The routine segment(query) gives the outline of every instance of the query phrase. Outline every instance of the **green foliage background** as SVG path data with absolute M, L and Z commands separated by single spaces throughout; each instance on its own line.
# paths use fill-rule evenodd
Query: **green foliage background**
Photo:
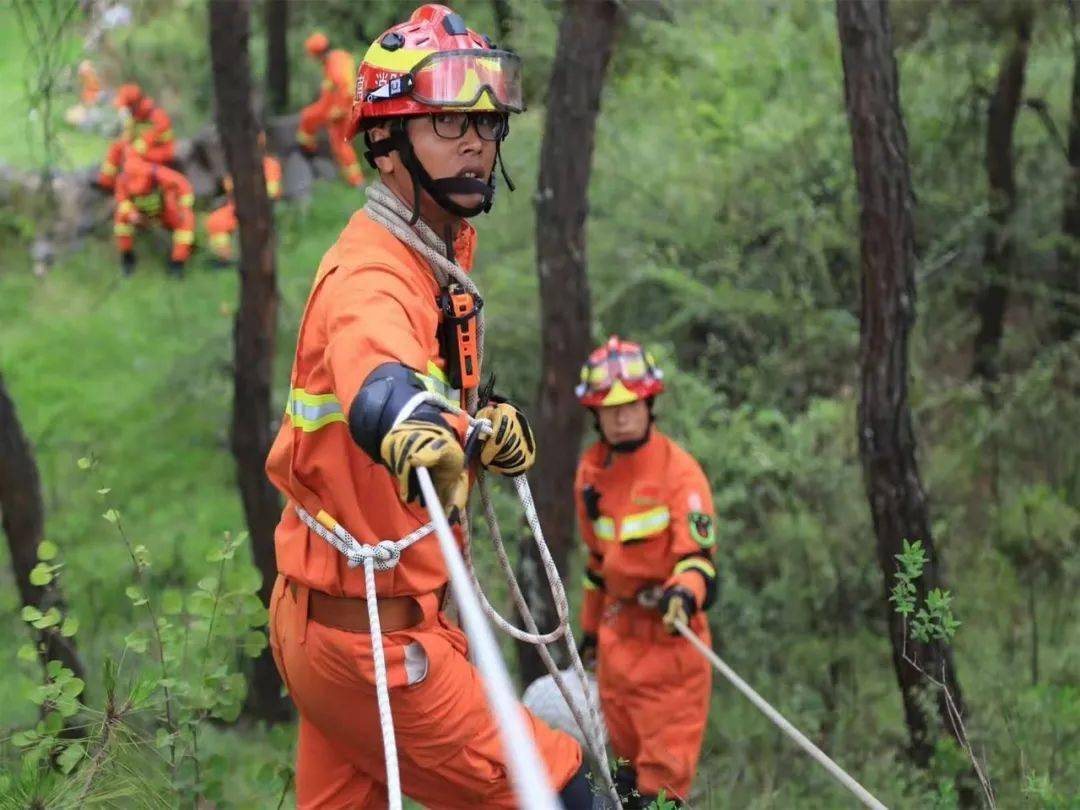
M 857 454 L 858 217 L 833 4 L 671 0 L 664 9 L 631 3 L 604 94 L 590 193 L 589 262 L 596 339 L 613 331 L 651 344 L 668 372 L 669 390 L 659 405 L 660 424 L 700 459 L 712 481 L 720 516 L 721 597 L 711 617 L 722 654 L 747 680 L 891 807 L 954 807 L 954 777 L 967 769 L 957 750 L 942 742 L 930 772 L 915 771 L 903 757 L 906 736 L 885 627 L 885 601 Z M 987 276 L 981 262 L 987 195 L 982 159 L 986 100 L 1009 37 L 995 4 L 894 3 L 903 104 L 917 198 L 919 317 L 912 345 L 912 388 L 922 472 L 958 618 L 957 663 L 976 751 L 986 762 L 1003 807 L 1080 807 L 1080 624 L 1075 596 L 1080 568 L 1080 454 L 1072 437 L 1080 418 L 1080 344 L 1053 345 L 1045 334 L 1067 164 L 1038 117 L 1022 111 L 1017 126 L 1017 252 L 1001 379 L 990 398 L 968 380 L 974 292 Z M 63 554 L 62 586 L 81 627 L 76 638 L 89 665 L 88 701 L 102 699 L 102 663 L 111 655 L 132 679 L 152 664 L 123 646 L 140 615 L 127 597 L 126 552 L 102 514 L 102 487 L 153 557 L 147 592 L 188 591 L 211 571 L 205 555 L 243 524 L 227 442 L 235 276 L 211 271 L 202 257 L 182 284 L 165 279 L 153 239 L 141 244 L 139 274 L 121 282 L 106 228 L 39 281 L 28 273 L 25 245 L 6 230 L 0 244 L 0 365 L 38 455 L 48 512 L 47 533 Z M 558 3 L 517 3 L 511 45 L 526 56 L 530 111 L 516 119 L 504 156 L 518 185 L 482 223 L 477 278 L 487 300 L 489 356 L 510 395 L 527 403 L 536 395 L 539 341 L 533 203 L 546 82 L 557 30 Z M 847 802 L 833 782 L 725 685 L 716 686 L 694 806 L 833 808 Z M 174 113 L 181 136 L 206 124 L 212 99 L 203 4 L 192 0 L 136 2 L 136 27 L 112 35 L 100 66 L 107 82 L 137 78 Z M 282 301 L 277 373 L 282 402 L 299 314 L 316 264 L 361 198 L 330 182 L 318 186 L 310 205 L 284 204 L 277 212 Z M 228 773 L 219 806 L 273 807 L 282 791 L 294 729 L 269 730 L 241 722 L 204 725 L 206 771 Z M 302 58 L 302 36 L 323 25 L 360 56 L 364 47 L 349 32 L 373 36 L 401 12 L 403 3 L 295 3 L 290 38 L 296 106 L 316 91 L 317 70 Z M 10 734 L 35 723 L 39 668 L 14 656 L 28 637 L 7 565 L 0 568 L 0 649 L 11 651 L 0 680 L 0 726 Z M 1066 130 L 1072 57 L 1063 5 L 1040 3 L 1024 95 L 1045 99 L 1060 131 Z M 21 41 L 9 7 L 0 1 L 0 105 L 15 112 L 0 122 L 0 162 L 24 166 L 35 158 L 22 127 Z M 0 743 L 0 796 L 19 796 L 19 754 L 10 742 Z M 105 143 L 65 135 L 69 165 L 82 165 L 104 150 Z M 491 3 L 467 0 L 459 8 L 474 27 L 494 31 Z M 160 775 L 161 754 L 133 743 L 128 755 Z M 258 30 L 251 46 L 260 73 L 264 39 Z M 96 458 L 93 476 L 77 468 L 77 458 Z M 1032 666 L 1033 628 L 1039 631 L 1037 678 Z M 187 801 L 170 795 L 162 776 L 160 804 Z M 132 743 L 151 720 L 134 718 Z

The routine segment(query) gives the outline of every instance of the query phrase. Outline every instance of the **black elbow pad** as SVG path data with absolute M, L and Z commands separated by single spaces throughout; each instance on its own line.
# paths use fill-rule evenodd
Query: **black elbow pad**
M 372 371 L 361 387 L 349 408 L 348 421 L 350 432 L 355 442 L 370 458 L 379 463 L 384 463 L 380 453 L 380 447 L 383 439 L 403 409 L 414 396 L 426 390 L 418 378 L 415 370 L 398 363 L 384 363 Z M 446 424 L 438 407 L 430 402 L 423 402 L 410 414 L 409 418 L 441 424 Z

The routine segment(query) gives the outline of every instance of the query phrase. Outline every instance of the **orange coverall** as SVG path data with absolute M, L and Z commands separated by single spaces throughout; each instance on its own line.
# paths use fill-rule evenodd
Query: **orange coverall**
M 100 81 L 91 63 L 85 60 L 80 66 L 78 70 L 78 74 L 81 85 L 80 101 L 85 106 L 89 107 L 95 105 L 101 97 L 102 89 Z
M 154 104 L 152 99 L 144 97 L 138 104 L 126 124 L 122 136 L 111 143 L 105 160 L 99 170 L 98 184 L 105 188 L 112 189 L 122 164 L 125 150 L 129 148 L 149 162 L 159 164 L 171 163 L 174 159 L 175 143 L 170 117 L 164 110 Z
M 233 255 L 232 236 L 238 226 L 230 183 L 228 199 L 226 203 L 209 214 L 205 222 L 209 245 L 215 257 L 222 261 L 231 261 Z M 282 170 L 278 160 L 269 156 L 264 156 L 263 166 L 268 197 L 272 200 L 280 199 Z
M 363 543 L 400 538 L 428 521 L 427 511 L 415 502 L 402 503 L 391 474 L 354 443 L 346 418 L 352 403 L 368 374 L 384 363 L 401 363 L 417 371 L 425 387 L 461 401 L 445 382 L 445 365 L 436 335 L 441 315 L 436 303 L 438 285 L 424 260 L 360 211 L 356 213 L 322 260 L 300 324 L 287 413 L 268 458 L 267 474 L 288 500 L 274 538 L 279 576 L 271 604 L 271 644 L 279 670 L 300 713 L 296 785 L 299 808 L 386 808 L 387 797 L 370 636 L 328 627 L 307 619 L 310 589 L 338 596 L 366 597 L 363 567 L 348 568 L 345 557 L 303 524 L 294 510 L 297 503 L 313 516 L 324 510 Z M 516 806 L 496 725 L 489 712 L 480 676 L 467 657 L 467 637 L 441 613 L 438 593 L 449 581 L 437 539 L 431 534 L 403 552 L 397 567 L 375 574 L 378 597 L 414 596 L 424 615 L 419 625 L 383 635 L 403 791 L 423 805 L 440 808 L 512 808 Z M 567 784 L 581 766 L 581 749 L 570 736 L 552 729 L 523 709 L 557 791 Z M 465 222 L 455 243 L 455 254 L 464 269 L 471 268 L 475 231 Z M 465 425 L 460 419 L 453 425 L 462 439 Z
M 164 227 L 172 232 L 171 260 L 181 262 L 189 258 L 193 248 L 195 220 L 193 210 L 194 196 L 191 184 L 182 174 L 174 170 L 138 159 L 128 158 L 115 184 L 114 197 L 116 204 L 114 216 L 114 234 L 119 252 L 126 253 L 133 249 L 135 228 L 151 220 L 159 220 Z
M 692 592 L 699 609 L 690 620 L 691 629 L 708 645 L 711 636 L 703 608 L 716 579 L 711 555 L 715 532 L 713 503 L 708 482 L 697 461 L 653 426 L 647 443 L 631 453 L 614 453 L 601 441 L 590 447 L 579 462 L 574 488 L 580 529 L 589 552 L 581 617 L 583 632 L 597 635 L 597 677 L 601 702 L 615 756 L 629 760 L 636 771 L 638 791 L 654 796 L 661 790 L 686 801 L 697 764 L 710 701 L 711 665 L 683 637 L 666 632 L 658 607 L 640 604 L 641 594 L 678 584 Z
M 324 77 L 320 96 L 314 103 L 303 108 L 297 133 L 297 141 L 307 152 L 315 151 L 317 133 L 323 126 L 327 128 L 331 149 L 347 182 L 355 187 L 363 184 L 363 178 L 356 153 L 347 137 L 350 112 L 352 108 L 356 70 L 352 56 L 342 49 L 328 51 L 323 64 Z

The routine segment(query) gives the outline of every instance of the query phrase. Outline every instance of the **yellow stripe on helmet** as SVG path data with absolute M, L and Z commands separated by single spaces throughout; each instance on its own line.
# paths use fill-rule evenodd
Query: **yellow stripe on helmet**
M 392 51 L 383 48 L 380 42 L 376 41 L 369 48 L 364 57 L 363 61 L 375 68 L 397 73 L 408 73 L 424 58 L 434 52 L 434 49 L 404 49 L 400 48 Z
M 639 396 L 625 387 L 620 379 L 616 379 L 611 388 L 602 401 L 601 405 L 605 407 L 621 405 L 630 403 L 640 400 Z

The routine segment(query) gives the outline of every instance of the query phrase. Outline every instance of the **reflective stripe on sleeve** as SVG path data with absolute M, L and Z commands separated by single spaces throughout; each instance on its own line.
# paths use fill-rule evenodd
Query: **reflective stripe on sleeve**
M 309 433 L 335 422 L 347 422 L 340 402 L 334 394 L 312 394 L 301 388 L 295 388 L 290 391 L 290 396 L 286 409 L 286 415 L 290 417 L 293 427 Z
M 460 391 L 451 386 L 448 378 L 441 368 L 433 361 L 429 360 L 426 374 L 416 373 L 416 377 L 426 390 L 439 396 L 456 406 L 460 403 Z
M 593 531 L 597 538 L 604 541 L 610 541 L 614 540 L 615 532 L 615 527 L 614 520 L 610 517 L 602 516 L 592 521 Z
M 692 557 L 683 560 L 676 564 L 674 568 L 673 573 L 677 575 L 690 570 L 697 570 L 706 576 L 707 580 L 716 578 L 716 570 L 712 563 L 701 557 Z

